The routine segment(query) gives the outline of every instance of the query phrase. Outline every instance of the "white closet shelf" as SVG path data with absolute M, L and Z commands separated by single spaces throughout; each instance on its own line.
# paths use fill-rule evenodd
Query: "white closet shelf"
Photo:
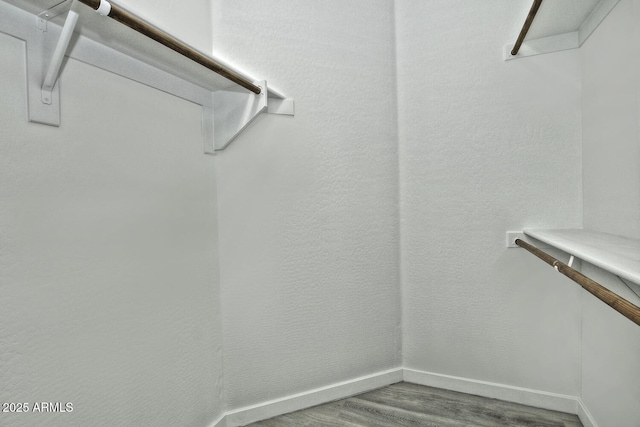
M 640 240 L 595 231 L 580 229 L 524 229 L 524 234 L 565 252 L 622 278 L 640 285 Z
M 232 141 L 261 113 L 294 115 L 294 101 L 268 85 L 266 80 L 253 78 L 247 73 L 235 67 L 224 59 L 198 51 L 175 37 L 130 14 L 115 4 L 104 0 L 99 2 L 101 11 L 104 4 L 109 6 L 108 16 L 101 16 L 90 6 L 69 0 L 0 0 L 0 31 L 25 41 L 27 61 L 28 117 L 30 121 L 53 126 L 60 126 L 60 89 L 57 83 L 58 75 L 64 72 L 62 64 L 67 56 L 177 96 L 203 106 L 204 152 L 212 154 L 223 149 Z M 110 17 L 115 13 L 120 20 L 125 15 L 132 18 L 134 30 Z M 140 33 L 141 27 L 152 32 L 155 39 Z M 158 34 L 162 40 L 170 40 L 169 45 L 158 43 Z M 174 46 L 181 46 L 187 49 L 175 51 Z M 220 72 L 227 77 L 215 73 Z
M 504 46 L 503 53 L 505 61 L 554 52 L 579 48 L 589 37 L 620 0 L 582 0 L 578 1 L 566 1 L 544 2 L 539 6 L 539 12 L 535 14 L 535 18 L 517 55 L 510 55 L 515 43 L 509 43 Z

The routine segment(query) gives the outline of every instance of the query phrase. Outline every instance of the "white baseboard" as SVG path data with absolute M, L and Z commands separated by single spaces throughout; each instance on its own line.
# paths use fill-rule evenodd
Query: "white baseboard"
M 407 382 L 491 398 L 502 400 L 525 405 L 574 414 L 578 415 L 582 419 L 588 412 L 578 397 L 558 394 L 488 382 L 408 369 L 404 369 L 403 379 Z M 584 427 L 598 427 L 594 424 L 589 425 L 583 421 Z
M 210 427 L 227 427 L 226 418 L 226 414 L 221 415 L 216 421 L 213 421 L 210 425 Z
M 216 422 L 212 423 L 211 427 L 236 427 L 288 413 L 352 396 L 402 381 L 491 398 L 552 410 L 570 413 L 578 415 L 584 427 L 599 427 L 580 398 L 572 396 L 552 393 L 500 384 L 409 369 L 398 368 L 343 382 L 259 404 L 242 408 L 228 412 Z
M 235 427 L 270 418 L 280 415 L 341 399 L 396 383 L 403 380 L 403 368 L 398 368 L 335 384 L 321 388 L 252 406 L 238 409 L 226 413 L 225 424 L 220 424 L 215 427 Z
M 584 402 L 579 397 L 578 402 L 577 414 L 584 427 L 598 427 L 598 426 L 594 419 L 584 404 Z

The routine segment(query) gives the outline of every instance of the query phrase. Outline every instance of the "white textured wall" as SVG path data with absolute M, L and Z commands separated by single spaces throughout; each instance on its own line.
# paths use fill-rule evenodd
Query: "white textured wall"
M 296 101 L 296 118 L 263 115 L 218 158 L 218 174 L 221 274 L 225 339 L 225 379 L 230 410 L 309 390 L 400 366 L 396 123 L 393 4 L 390 0 L 309 2 L 301 0 L 243 1 L 217 0 L 213 8 L 214 47 L 218 52 L 257 77 L 266 79 Z
M 584 215 L 585 227 L 640 239 L 640 78 L 640 0 L 622 0 L 581 48 L 583 75 L 583 99 Z M 604 427 L 634 427 L 640 424 L 640 364 L 640 328 L 585 292 L 584 298 L 582 377 L 583 375 L 582 398 L 598 424 Z M 587 274 L 638 304 L 634 294 L 628 296 L 624 294 L 630 292 L 618 279 L 592 267 Z
M 296 118 L 264 115 L 218 157 L 203 156 L 198 106 L 70 60 L 62 77 L 62 127 L 58 129 L 26 123 L 23 46 L 19 41 L 0 34 L 0 327 L 0 401 L 73 401 L 73 414 L 1 415 L 0 425 L 207 425 L 224 412 L 223 361 L 228 406 L 232 410 L 397 367 L 581 396 L 601 427 L 635 427 L 638 418 L 640 337 L 636 327 L 522 250 L 504 248 L 504 231 L 532 227 L 576 227 L 582 225 L 582 162 L 584 157 L 584 223 L 589 228 L 640 236 L 640 119 L 638 74 L 640 51 L 640 0 L 623 0 L 580 51 L 567 51 L 504 63 L 501 46 L 515 38 L 530 0 L 429 0 L 369 0 L 308 2 L 300 0 L 199 1 L 175 5 L 146 1 L 122 5 L 203 51 L 212 50 L 296 99 Z M 605 281 L 615 280 L 586 265 L 585 269 Z M 218 280 L 218 232 L 221 268 Z
M 583 309 L 582 350 L 582 385 L 581 398 L 599 427 L 637 427 L 640 422 L 640 408 L 638 404 L 640 400 L 640 327 L 584 290 L 582 299 Z M 593 266 L 586 265 L 582 272 L 627 299 L 640 306 L 637 296 L 624 286 L 618 278 Z
M 505 249 L 505 231 L 532 228 L 581 226 L 581 137 L 579 52 L 575 50 L 504 62 L 502 58 L 503 44 L 514 41 L 530 1 L 494 0 L 472 2 L 460 0 L 396 1 L 399 115 L 403 336 L 403 358 L 407 368 L 576 396 L 580 389 L 580 290 L 563 282 L 546 265 L 520 249 Z
M 205 53 L 211 52 L 212 43 L 211 32 L 211 0 L 190 0 L 186 1 L 154 0 L 119 0 L 117 4 L 170 34 Z
M 584 213 L 584 225 L 588 228 L 640 239 L 640 81 L 638 77 L 640 72 L 640 3 L 633 0 L 622 0 L 581 48 L 583 75 L 583 101 Z
M 180 99 L 72 60 L 68 61 L 62 74 L 62 125 L 60 129 L 26 122 L 24 47 L 20 41 L 0 33 L 0 293 L 0 402 L 73 402 L 74 412 L 65 414 L 0 414 L 0 426 L 206 426 L 222 413 L 222 335 L 218 301 L 216 205 L 213 158 L 203 155 L 200 129 L 201 109 Z

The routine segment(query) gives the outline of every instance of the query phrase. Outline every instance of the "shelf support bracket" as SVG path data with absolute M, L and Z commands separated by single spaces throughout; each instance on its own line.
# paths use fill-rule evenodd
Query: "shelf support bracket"
M 71 10 L 68 13 L 62 32 L 55 49 L 43 82 L 41 93 L 41 99 L 43 103 L 48 105 L 52 104 L 53 94 L 53 89 L 56 84 L 62 63 L 79 17 L 77 13 Z
M 236 90 L 226 90 L 213 92 L 210 105 L 203 106 L 203 130 L 205 141 L 205 153 L 212 154 L 225 149 L 240 133 L 248 127 L 255 118 L 268 109 L 267 85 L 266 81 L 255 82 L 261 89 L 261 93 L 257 95 L 242 89 Z
M 53 126 L 60 126 L 60 90 L 57 82 L 60 71 L 78 19 L 78 14 L 70 9 L 73 1 L 65 0 L 38 15 L 34 26 L 18 32 L 18 37 L 26 41 L 28 112 L 28 121 Z M 57 26 L 48 25 L 49 20 L 68 11 L 65 23 L 60 32 Z
M 61 2 L 54 6 L 44 11 L 37 15 L 36 25 L 39 30 L 46 32 L 48 27 L 48 21 L 62 14 L 67 12 L 70 8 L 70 2 L 73 0 L 62 0 Z

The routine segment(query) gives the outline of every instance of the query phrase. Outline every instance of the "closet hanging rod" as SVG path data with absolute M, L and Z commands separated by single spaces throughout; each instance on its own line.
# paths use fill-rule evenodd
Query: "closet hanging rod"
M 78 0 L 82 3 L 92 8 L 102 15 L 107 16 L 148 37 L 182 55 L 230 80 L 256 94 L 260 94 L 262 89 L 251 81 L 228 67 L 201 53 L 184 43 L 167 34 L 116 5 L 110 3 L 104 0 Z
M 637 306 L 584 275 L 541 250 L 530 244 L 519 239 L 515 239 L 515 244 L 525 249 L 556 269 L 560 273 L 568 277 L 586 290 L 630 320 L 639 325 L 640 325 L 640 307 Z
M 531 26 L 541 4 L 543 0 L 534 0 L 534 1 L 527 17 L 519 35 L 515 44 L 511 52 L 511 55 L 516 56 Z

